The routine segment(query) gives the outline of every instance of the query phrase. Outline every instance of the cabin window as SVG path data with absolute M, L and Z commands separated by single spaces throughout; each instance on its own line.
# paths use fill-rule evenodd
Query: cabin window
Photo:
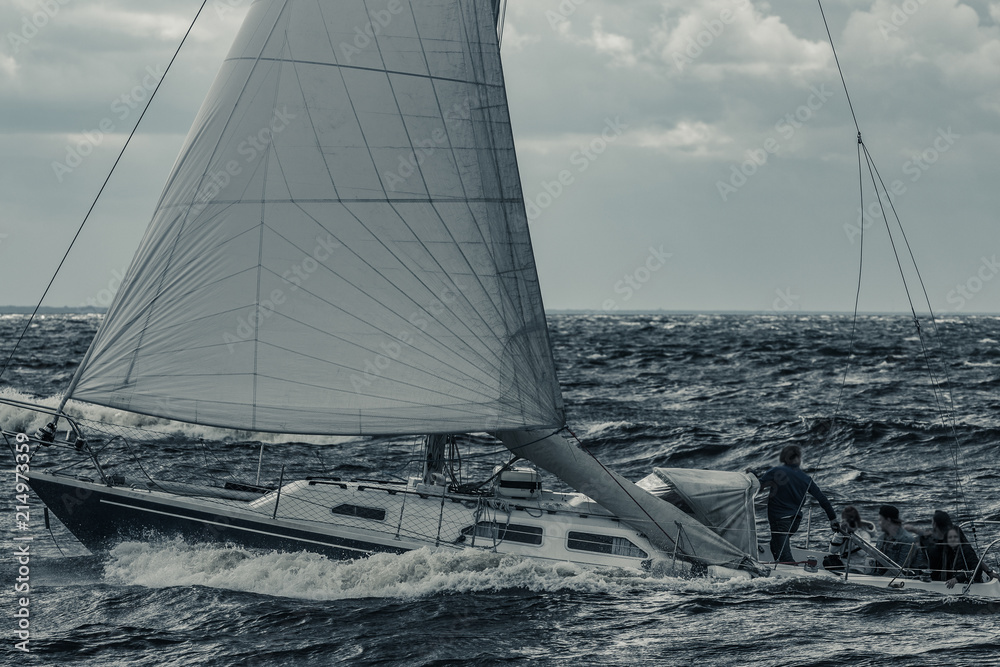
M 568 535 L 568 542 L 567 547 L 571 549 L 620 556 L 636 558 L 647 558 L 648 554 L 628 539 L 621 537 L 571 531 Z
M 484 521 L 462 530 L 463 534 L 468 535 L 474 534 L 475 536 L 492 540 L 514 542 L 532 545 L 541 545 L 542 541 L 543 529 L 535 526 L 515 524 L 502 524 Z
M 386 511 L 381 508 L 373 508 L 347 504 L 343 504 L 332 508 L 333 514 L 378 521 L 384 521 L 386 516 Z

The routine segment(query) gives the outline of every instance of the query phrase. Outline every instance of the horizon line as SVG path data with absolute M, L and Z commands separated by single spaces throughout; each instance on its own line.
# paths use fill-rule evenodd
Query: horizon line
M 854 311 L 844 310 L 798 310 L 776 311 L 772 309 L 643 309 L 606 311 L 602 309 L 570 308 L 546 308 L 544 313 L 556 315 L 571 314 L 604 315 L 610 316 L 662 314 L 680 315 L 697 314 L 730 315 L 744 315 L 748 314 L 788 316 L 803 315 L 852 315 Z M 90 306 L 43 306 L 38 309 L 38 314 L 90 314 L 105 315 L 108 309 Z M 935 318 L 962 316 L 1000 316 L 1000 312 L 982 311 L 956 312 L 945 311 L 933 313 Z M 2 305 L 0 309 L 0 315 L 23 314 L 27 315 L 34 311 L 35 306 Z M 911 315 L 910 311 L 902 310 L 895 311 L 859 310 L 858 315 Z

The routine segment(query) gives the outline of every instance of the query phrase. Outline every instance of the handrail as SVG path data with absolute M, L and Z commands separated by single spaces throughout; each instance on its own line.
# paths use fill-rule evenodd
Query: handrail
M 982 519 L 978 520 L 974 519 L 963 522 L 959 524 L 959 528 L 965 528 L 970 526 L 979 525 L 1000 525 L 1000 520 L 988 520 Z
M 890 559 L 886 557 L 889 562 L 891 567 L 897 568 L 895 573 L 887 586 L 891 587 L 897 578 L 901 576 L 906 566 L 911 563 L 915 553 L 919 547 L 919 543 L 915 540 L 911 544 L 907 554 L 902 565 L 898 565 Z M 888 573 L 889 567 L 886 568 Z
M 65 419 L 70 426 L 75 438 L 73 441 L 67 440 L 63 444 L 74 445 L 76 439 L 82 438 L 82 432 L 75 420 L 55 408 L 31 403 L 7 397 L 0 397 L 0 404 L 9 405 L 16 408 L 40 413 L 60 418 Z M 35 437 L 31 434 L 25 434 L 33 441 L 45 445 L 54 444 L 49 442 L 43 442 Z M 0 429 L 7 433 L 6 429 Z
M 42 447 L 56 446 L 71 449 L 88 455 L 103 483 L 111 485 L 98 460 L 96 454 L 90 446 L 76 420 L 57 409 L 7 397 L 0 397 L 0 404 L 8 405 L 18 409 L 49 415 L 54 418 L 46 428 L 50 427 L 60 419 L 64 419 L 67 425 L 65 438 L 61 439 L 57 437 L 58 429 L 50 431 L 51 438 L 45 438 L 39 437 L 38 433 L 30 434 L 25 433 L 29 442 L 37 443 L 31 457 Z M 0 426 L 0 432 L 5 438 L 9 436 L 16 437 L 18 433 L 6 429 Z
M 980 572 L 980 568 L 982 568 L 985 562 L 986 557 L 990 550 L 1000 542 L 1000 538 L 989 544 L 983 552 L 976 567 L 973 571 L 969 581 L 962 593 L 963 596 L 968 593 Z
M 811 548 L 811 519 L 813 511 L 815 505 L 810 504 L 807 516 L 806 517 L 806 548 L 807 550 Z
M 844 582 L 848 581 L 850 572 L 851 558 L 853 551 L 852 547 L 856 536 L 852 533 L 847 534 L 847 560 L 844 567 Z

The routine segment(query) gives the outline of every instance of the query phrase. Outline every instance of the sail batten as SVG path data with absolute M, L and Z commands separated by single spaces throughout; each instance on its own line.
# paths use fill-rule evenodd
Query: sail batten
M 373 19 L 364 0 L 319 3 L 303 0 L 255 1 L 175 164 L 145 238 L 73 384 L 71 398 L 155 416 L 215 426 L 275 432 L 348 435 L 469 432 L 559 427 L 563 417 L 517 168 L 498 47 L 493 0 L 399 0 L 374 36 L 359 37 L 353 28 Z

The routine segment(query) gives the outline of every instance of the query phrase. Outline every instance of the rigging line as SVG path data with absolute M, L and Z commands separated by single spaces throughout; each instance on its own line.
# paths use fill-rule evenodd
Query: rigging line
M 860 239 L 858 275 L 858 280 L 855 298 L 848 358 L 843 377 L 835 409 L 830 426 L 826 434 L 825 441 L 828 444 L 831 436 L 836 427 L 836 422 L 843 403 L 843 398 L 855 348 L 860 295 L 862 286 L 863 272 L 864 248 L 864 186 L 862 162 L 862 152 L 864 148 L 859 130 L 857 147 L 858 157 L 859 193 L 861 206 Z M 807 489 L 800 501 L 796 515 L 802 514 L 806 500 L 809 494 Z M 823 448 L 814 465 L 818 469 L 829 448 L 828 446 Z M 782 547 L 782 552 L 790 539 L 792 533 L 788 532 L 785 537 L 785 543 Z
M 820 11 L 846 95 L 854 123 L 858 133 L 858 142 L 864 151 L 874 185 L 876 176 L 884 191 L 888 202 L 896 221 L 913 265 L 927 305 L 935 333 L 938 333 L 937 321 L 924 283 L 908 240 L 903 229 L 900 218 L 893 204 L 879 172 L 866 146 L 862 141 L 860 128 L 850 95 L 821 0 L 817 0 Z M 890 238 L 913 315 L 924 359 L 931 374 L 930 365 L 920 328 L 920 323 L 917 317 L 891 232 L 885 210 L 878 192 L 878 186 L 875 185 L 881 211 L 886 223 Z M 944 377 L 951 411 L 950 422 L 956 446 L 953 456 L 955 463 L 956 475 L 960 500 L 968 512 L 968 504 L 961 486 L 959 467 L 958 450 L 960 446 L 955 419 L 955 407 L 949 380 L 945 368 Z M 940 411 L 940 405 L 935 384 L 932 376 L 932 384 L 935 400 Z M 864 223 L 864 208 L 862 199 L 861 226 L 863 235 Z
M 508 5 L 508 0 L 501 0 L 502 2 L 498 24 L 498 48 L 502 47 L 502 42 L 505 24 L 505 18 Z
M 864 190 L 863 183 L 862 154 L 863 147 L 859 131 L 858 155 L 859 191 L 861 207 L 861 223 L 858 276 L 858 280 L 855 298 L 848 359 L 830 430 L 832 432 L 841 408 L 845 389 L 856 340 L 857 320 L 863 273 L 864 245 Z
M 894 206 L 891 199 L 888 194 L 888 191 L 876 166 L 872 158 L 871 165 L 880 185 L 886 194 L 886 198 L 900 231 L 923 293 L 924 297 L 935 332 L 937 331 L 937 321 L 920 271 L 911 247 L 902 225 L 900 217 Z
M 874 161 L 872 161 L 872 167 L 881 187 L 886 193 L 887 200 L 907 249 L 921 287 L 935 334 L 940 335 L 938 324 L 927 290 L 904 229 L 899 215 L 894 206 L 887 189 Z M 949 405 L 951 409 L 950 422 L 956 444 L 960 445 L 955 417 L 956 409 L 952 392 L 950 378 L 946 366 L 942 365 L 942 374 L 944 381 Z
M 964 507 L 966 513 L 972 516 L 961 478 L 959 454 L 960 442 L 958 438 L 954 412 L 955 408 L 947 378 L 947 370 L 942 367 L 950 408 L 950 420 L 943 416 L 946 412 L 942 406 L 937 385 L 937 379 L 932 367 L 930 357 L 923 338 L 923 334 L 911 299 L 910 305 L 913 316 L 921 352 L 931 385 L 931 389 L 938 412 L 942 417 L 942 422 L 951 427 L 955 445 L 952 450 L 952 456 L 954 464 L 956 493 L 957 499 Z M 888 218 L 876 182 L 877 169 L 871 156 L 865 146 L 865 151 L 873 184 L 876 189 L 881 211 L 883 216 L 897 262 L 908 300 L 910 298 L 909 288 L 904 274 L 890 229 Z M 900 220 L 896 214 L 897 224 L 905 240 L 905 235 Z M 886 200 L 891 204 L 891 199 L 885 190 Z M 911 252 L 910 256 L 916 270 L 916 264 Z M 878 180 L 886 190 L 879 175 Z M 935 321 L 935 332 L 938 332 Z M 921 288 L 924 282 L 920 280 Z M 930 304 L 928 298 L 928 309 Z
M 155 87 L 113 165 L 63 256 L 43 293 L 16 342 L 0 373 L 0 379 L 9 366 L 22 340 L 29 329 L 36 315 L 92 213 L 116 169 L 148 109 L 166 77 L 204 8 L 209 0 L 203 0 L 202 4 L 177 48 L 166 68 L 163 75 Z
M 572 433 L 568 426 L 564 425 L 561 428 L 554 430 L 550 433 L 534 440 L 524 444 L 506 448 L 519 457 L 520 456 L 516 451 L 543 441 L 548 438 L 558 434 L 565 430 L 566 431 Z M 576 438 L 575 434 L 573 438 Z
M 839 60 L 830 29 L 823 8 L 821 0 L 817 0 L 819 8 L 824 24 L 839 73 L 855 126 L 860 135 L 860 127 L 856 116 L 841 65 L 840 66 Z
M 895 217 L 915 270 L 930 312 L 935 331 L 937 331 L 937 325 L 926 289 L 918 268 L 909 243 L 907 239 L 897 212 L 894 207 L 872 157 L 862 139 L 860 128 L 836 49 L 821 0 L 817 1 L 842 83 L 847 97 L 853 120 L 858 133 L 858 139 L 859 147 L 863 150 L 878 200 L 882 216 L 885 221 L 893 251 L 901 276 L 920 342 L 922 351 L 930 373 L 930 365 L 920 328 L 919 318 L 916 313 L 909 287 L 901 263 L 895 241 L 892 235 L 885 209 L 876 182 L 876 174 L 885 192 L 886 198 Z M 862 236 L 863 240 L 864 220 L 864 207 L 862 198 L 861 220 Z M 932 386 L 936 403 L 940 406 L 936 388 L 932 377 Z M 857 300 L 856 302 L 855 316 L 856 318 Z
M 864 184 L 862 162 L 862 150 L 867 156 L 867 150 L 862 140 L 862 134 L 849 92 L 844 75 L 821 0 L 817 0 L 820 12 L 849 106 L 853 121 L 857 132 L 858 155 L 859 191 L 861 206 L 861 219 L 860 224 L 861 232 L 859 258 L 858 281 L 855 299 L 848 359 L 839 393 L 836 407 L 825 439 L 827 443 L 836 426 L 836 421 L 841 409 L 854 348 L 856 340 L 857 320 L 863 273 L 864 245 Z M 808 487 L 800 501 L 796 515 L 800 515 L 803 510 L 808 494 Z M 815 466 L 819 467 L 829 447 L 824 447 L 816 461 Z M 786 546 L 790 538 L 791 533 L 787 533 L 785 539 Z
M 873 169 L 873 159 L 868 151 L 866 146 L 862 144 L 873 186 L 879 206 L 880 211 L 885 222 L 888 235 L 895 260 L 899 271 L 913 319 L 917 326 L 918 337 L 921 333 L 919 327 L 919 319 L 917 315 L 910 290 L 900 258 L 895 239 L 892 234 L 881 193 L 879 192 Z
M 939 415 L 945 414 L 938 391 L 936 377 L 934 373 L 917 314 L 911 296 L 909 286 L 899 256 L 895 240 L 892 234 L 888 218 L 876 180 L 874 161 L 866 147 L 862 143 L 872 182 L 894 254 L 911 310 L 917 334 L 921 352 L 930 382 L 932 395 Z M 955 482 L 957 499 L 964 507 L 966 512 L 969 513 L 969 506 L 961 480 L 957 447 L 953 451 L 953 458 L 955 465 Z M 888 192 L 884 192 L 886 200 L 891 202 Z M 942 422 L 947 423 L 942 415 Z M 952 411 L 952 421 L 954 416 Z M 957 439 L 957 430 L 955 434 Z

